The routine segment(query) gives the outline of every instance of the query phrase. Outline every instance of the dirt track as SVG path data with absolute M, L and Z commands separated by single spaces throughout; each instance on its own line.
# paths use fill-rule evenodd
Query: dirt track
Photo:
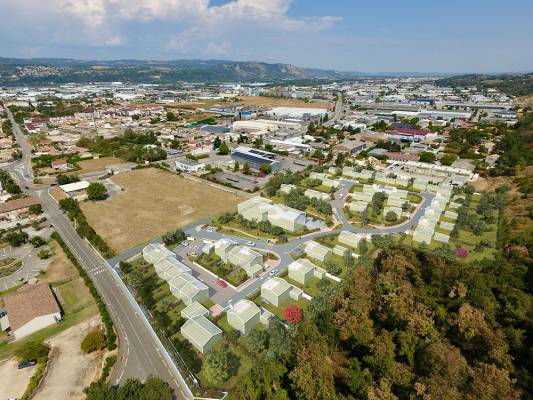
M 21 398 L 28 384 L 29 380 L 35 371 L 35 367 L 31 367 L 19 370 L 17 369 L 18 361 L 15 359 L 10 359 L 1 363 L 0 364 L 0 399 Z
M 93 327 L 99 325 L 99 316 L 87 321 L 79 324 L 50 339 L 49 343 L 55 350 L 56 355 L 52 359 L 49 365 L 49 369 L 46 375 L 39 391 L 33 399 L 38 400 L 63 399 L 76 400 L 82 400 L 86 397 L 83 393 L 83 389 L 100 376 L 103 361 L 105 353 L 101 352 L 86 354 L 81 351 L 80 345 L 87 332 Z

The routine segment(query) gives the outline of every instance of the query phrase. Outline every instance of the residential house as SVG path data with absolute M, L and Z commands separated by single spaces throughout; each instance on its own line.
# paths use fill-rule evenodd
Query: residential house
M 46 282 L 35 285 L 28 285 L 23 287 L 13 294 L 7 295 L 4 299 L 8 322 L 8 328 L 17 341 L 39 330 L 55 324 L 61 321 L 61 311 L 57 301 L 51 289 Z
M 200 353 L 204 354 L 210 350 L 214 346 L 222 340 L 222 330 L 219 328 L 203 315 L 195 316 L 187 320 L 181 327 L 180 332 Z
M 248 335 L 253 328 L 259 323 L 261 311 L 255 303 L 249 300 L 242 299 L 229 308 L 227 312 L 227 319 L 229 324 L 243 335 Z

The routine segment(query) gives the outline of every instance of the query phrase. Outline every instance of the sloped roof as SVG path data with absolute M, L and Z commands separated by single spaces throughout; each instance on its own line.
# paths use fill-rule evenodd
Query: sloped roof
M 25 286 L 15 293 L 9 295 L 4 298 L 5 307 L 7 311 L 11 329 L 14 331 L 18 329 L 35 318 L 42 316 L 61 312 L 58 304 L 49 286 L 45 283 Z

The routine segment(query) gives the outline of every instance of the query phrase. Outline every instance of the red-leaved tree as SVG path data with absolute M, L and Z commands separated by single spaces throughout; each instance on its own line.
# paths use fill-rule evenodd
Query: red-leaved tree
M 303 310 L 299 308 L 299 307 L 295 305 L 292 305 L 285 308 L 284 313 L 284 317 L 286 321 L 292 324 L 297 324 L 301 322 L 303 318 Z

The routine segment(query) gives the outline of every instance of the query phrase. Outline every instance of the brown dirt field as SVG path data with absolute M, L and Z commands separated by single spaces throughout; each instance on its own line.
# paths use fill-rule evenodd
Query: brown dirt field
M 524 107 L 527 106 L 533 107 L 533 95 L 527 95 L 529 96 L 524 96 L 516 98 L 514 101 L 514 103 Z
M 245 96 L 243 97 L 239 97 L 236 101 L 229 100 L 225 102 L 218 100 L 210 100 L 195 102 L 188 102 L 176 103 L 170 106 L 174 108 L 192 109 L 209 107 L 217 105 L 221 106 L 234 104 L 253 105 L 260 107 L 291 107 L 314 108 L 327 108 L 333 104 L 329 102 L 306 102 L 302 100 L 259 96 Z
M 209 186 L 207 182 L 200 183 L 157 169 L 150 168 L 136 170 L 115 176 L 111 179 L 124 190 L 105 201 L 95 202 L 82 202 L 81 207 L 89 223 L 104 240 L 115 250 L 120 253 L 142 243 L 157 237 L 166 232 L 183 226 L 202 218 L 220 213 L 234 210 L 243 197 Z
M 48 342 L 52 348 L 51 354 L 55 354 L 50 361 L 47 373 L 38 392 L 33 399 L 37 400 L 60 399 L 82 400 L 86 398 L 83 389 L 100 377 L 105 352 L 101 351 L 88 354 L 83 353 L 80 348 L 81 342 L 89 330 L 100 325 L 99 317 L 96 317 L 72 327 L 52 338 Z
M 85 160 L 81 161 L 77 163 L 81 169 L 72 173 L 77 174 L 81 174 L 100 171 L 104 170 L 107 165 L 117 164 L 124 163 L 124 160 L 114 157 L 104 157 L 104 158 Z
M 50 192 L 51 196 L 57 201 L 59 201 L 68 197 L 66 193 L 61 189 L 58 187 L 56 187 L 50 190 Z
M 14 358 L 0 363 L 0 399 L 7 399 L 12 398 L 17 399 L 22 397 L 31 377 L 32 377 L 35 371 L 35 366 L 19 370 L 17 367 L 18 361 Z

